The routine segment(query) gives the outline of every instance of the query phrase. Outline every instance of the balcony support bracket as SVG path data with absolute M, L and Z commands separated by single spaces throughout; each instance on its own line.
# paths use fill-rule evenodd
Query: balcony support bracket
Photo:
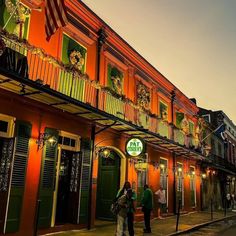
M 117 121 L 114 121 L 112 124 L 108 125 L 103 128 L 102 128 L 99 130 L 95 132 L 95 136 L 96 135 L 104 131 L 109 128 L 113 127 L 112 126 L 116 125 Z

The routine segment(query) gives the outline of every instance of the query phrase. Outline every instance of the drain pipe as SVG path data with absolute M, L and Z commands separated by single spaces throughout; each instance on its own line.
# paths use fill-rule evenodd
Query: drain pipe
M 97 66 L 96 70 L 97 72 L 96 77 L 96 81 L 99 82 L 100 80 L 100 70 L 101 54 L 102 48 L 106 41 L 107 36 L 104 29 L 102 27 L 98 32 L 97 50 Z M 99 92 L 99 90 L 97 90 L 96 97 L 96 107 L 98 108 Z

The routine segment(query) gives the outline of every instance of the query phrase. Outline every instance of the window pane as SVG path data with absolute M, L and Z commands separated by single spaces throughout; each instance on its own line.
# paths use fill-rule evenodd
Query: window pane
M 0 121 L 0 130 L 1 132 L 5 132 L 6 133 L 8 129 L 8 122 L 4 121 Z

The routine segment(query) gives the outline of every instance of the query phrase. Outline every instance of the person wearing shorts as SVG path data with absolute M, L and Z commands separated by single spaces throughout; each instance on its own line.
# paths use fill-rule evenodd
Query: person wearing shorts
M 164 212 L 166 204 L 166 196 L 165 191 L 161 185 L 159 190 L 155 192 L 155 196 L 156 194 L 158 199 L 157 201 L 158 213 L 158 218 L 161 219 L 162 217 L 162 215 L 160 215 Z

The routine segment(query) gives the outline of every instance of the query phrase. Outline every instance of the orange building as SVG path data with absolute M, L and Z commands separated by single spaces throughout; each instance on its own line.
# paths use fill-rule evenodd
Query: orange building
M 200 210 L 200 197 L 201 177 L 199 161 L 205 157 L 195 150 L 200 148 L 199 137 L 200 131 L 197 118 L 198 107 L 148 62 L 81 1 L 65 0 L 68 16 L 68 24 L 58 30 L 47 42 L 44 26 L 45 18 L 43 1 L 35 0 L 9 1 L 0 4 L 0 23 L 2 28 L 0 46 L 0 142 L 0 233 L 12 235 L 32 236 L 37 227 L 44 232 L 85 227 L 92 228 L 97 218 L 111 220 L 110 206 L 118 190 L 126 181 L 130 181 L 137 194 L 137 221 L 139 217 L 139 208 L 144 184 L 148 183 L 154 193 L 162 184 L 167 196 L 166 213 L 175 213 L 180 200 L 182 212 Z M 127 142 L 131 137 L 143 140 L 144 150 L 138 155 L 130 156 L 126 150 Z M 154 216 L 158 210 L 154 208 Z M 8 20 L 13 11 L 13 17 Z

